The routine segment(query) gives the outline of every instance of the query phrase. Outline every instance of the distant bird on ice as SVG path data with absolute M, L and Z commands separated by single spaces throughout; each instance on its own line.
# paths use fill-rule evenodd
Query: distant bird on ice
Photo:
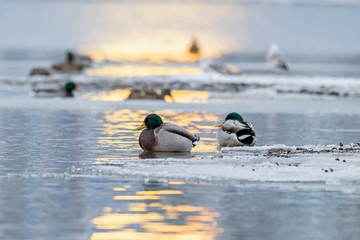
M 267 58 L 267 62 L 276 70 L 282 70 L 286 71 L 289 70 L 288 64 L 282 55 L 282 54 L 278 45 L 276 44 L 272 44 L 269 49 L 266 58 Z
M 92 62 L 91 58 L 87 56 L 74 53 L 70 51 L 66 53 L 64 62 L 60 63 L 53 64 L 51 67 L 54 71 L 62 73 L 77 73 L 81 71 L 85 68 L 90 67 Z
M 251 146 L 255 145 L 256 141 L 256 135 L 254 130 L 252 124 L 248 122 L 243 120 L 242 116 L 237 113 L 233 112 L 228 114 L 224 122 L 215 127 L 219 127 L 217 135 L 217 140 L 220 147 L 226 146 L 230 147 L 239 146 Z
M 191 54 L 195 54 L 196 55 L 200 54 L 200 49 L 198 45 L 197 39 L 195 38 L 193 38 L 191 45 L 189 49 L 189 53 Z

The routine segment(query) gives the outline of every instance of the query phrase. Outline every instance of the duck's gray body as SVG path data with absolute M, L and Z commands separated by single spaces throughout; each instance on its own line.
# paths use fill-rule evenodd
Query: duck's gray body
M 66 97 L 72 97 L 74 96 L 72 92 L 73 91 L 67 91 L 65 87 L 66 83 L 65 81 L 61 81 L 49 78 L 50 79 L 48 79 L 41 77 L 33 77 L 35 78 L 31 78 L 30 82 L 31 86 L 31 92 L 32 96 L 41 98 Z
M 32 86 L 32 93 L 34 97 L 64 97 L 66 96 L 66 92 L 64 87 L 61 85 L 57 83 L 45 83 L 43 84 L 39 84 Z
M 186 152 L 190 151 L 194 147 L 193 142 L 197 140 L 197 137 L 183 128 L 176 124 L 170 123 L 163 123 L 158 127 L 154 129 L 147 129 L 143 130 L 141 134 L 140 133 L 139 143 L 142 149 L 148 151 L 171 152 Z

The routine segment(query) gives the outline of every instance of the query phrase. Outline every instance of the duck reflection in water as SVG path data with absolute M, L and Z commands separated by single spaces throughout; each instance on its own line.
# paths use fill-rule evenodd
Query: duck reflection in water
M 191 152 L 161 152 L 147 151 L 143 151 L 139 156 L 140 159 L 158 158 L 191 158 Z

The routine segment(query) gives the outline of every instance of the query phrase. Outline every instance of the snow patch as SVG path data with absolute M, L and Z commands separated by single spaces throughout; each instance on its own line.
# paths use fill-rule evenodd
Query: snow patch
M 352 144 L 343 146 L 331 145 L 324 145 L 314 146 L 310 145 L 302 146 L 297 146 L 275 145 L 269 146 L 247 147 L 223 148 L 219 155 L 208 157 L 202 157 L 194 159 L 183 159 L 171 158 L 128 160 L 120 160 L 112 162 L 113 166 L 108 163 L 95 166 L 94 169 L 104 174 L 118 174 L 124 176 L 132 176 L 146 179 L 151 178 L 157 178 L 180 179 L 186 181 L 236 181 L 240 183 L 289 183 L 298 185 L 311 184 L 315 183 L 318 184 L 336 186 L 356 186 L 360 181 L 359 171 L 360 171 L 360 144 Z

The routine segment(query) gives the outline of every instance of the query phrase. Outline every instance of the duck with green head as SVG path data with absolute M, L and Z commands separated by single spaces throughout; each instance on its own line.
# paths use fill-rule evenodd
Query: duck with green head
M 156 114 L 149 114 L 145 119 L 142 125 L 138 127 L 133 131 L 147 128 L 141 132 L 139 139 L 139 144 L 141 148 L 145 151 L 166 152 L 186 152 L 190 151 L 195 146 L 195 142 L 201 139 L 197 136 L 192 134 L 182 127 L 176 124 L 172 123 L 163 123 L 161 117 Z
M 65 85 L 65 97 L 71 97 L 75 96 L 73 95 L 73 91 L 79 91 L 79 89 L 78 89 L 76 84 L 75 83 L 70 81 L 71 82 L 67 82 Z
M 256 135 L 254 130 L 252 124 L 244 120 L 240 114 L 233 112 L 227 115 L 224 122 L 215 127 L 219 127 L 217 134 L 217 139 L 219 146 L 226 146 L 230 147 L 237 146 L 254 146 L 256 142 Z
M 73 91 L 79 91 L 76 84 L 71 81 L 69 81 L 64 84 L 62 84 L 54 82 L 41 82 L 33 84 L 32 89 L 33 95 L 36 97 L 72 97 L 74 96 Z

